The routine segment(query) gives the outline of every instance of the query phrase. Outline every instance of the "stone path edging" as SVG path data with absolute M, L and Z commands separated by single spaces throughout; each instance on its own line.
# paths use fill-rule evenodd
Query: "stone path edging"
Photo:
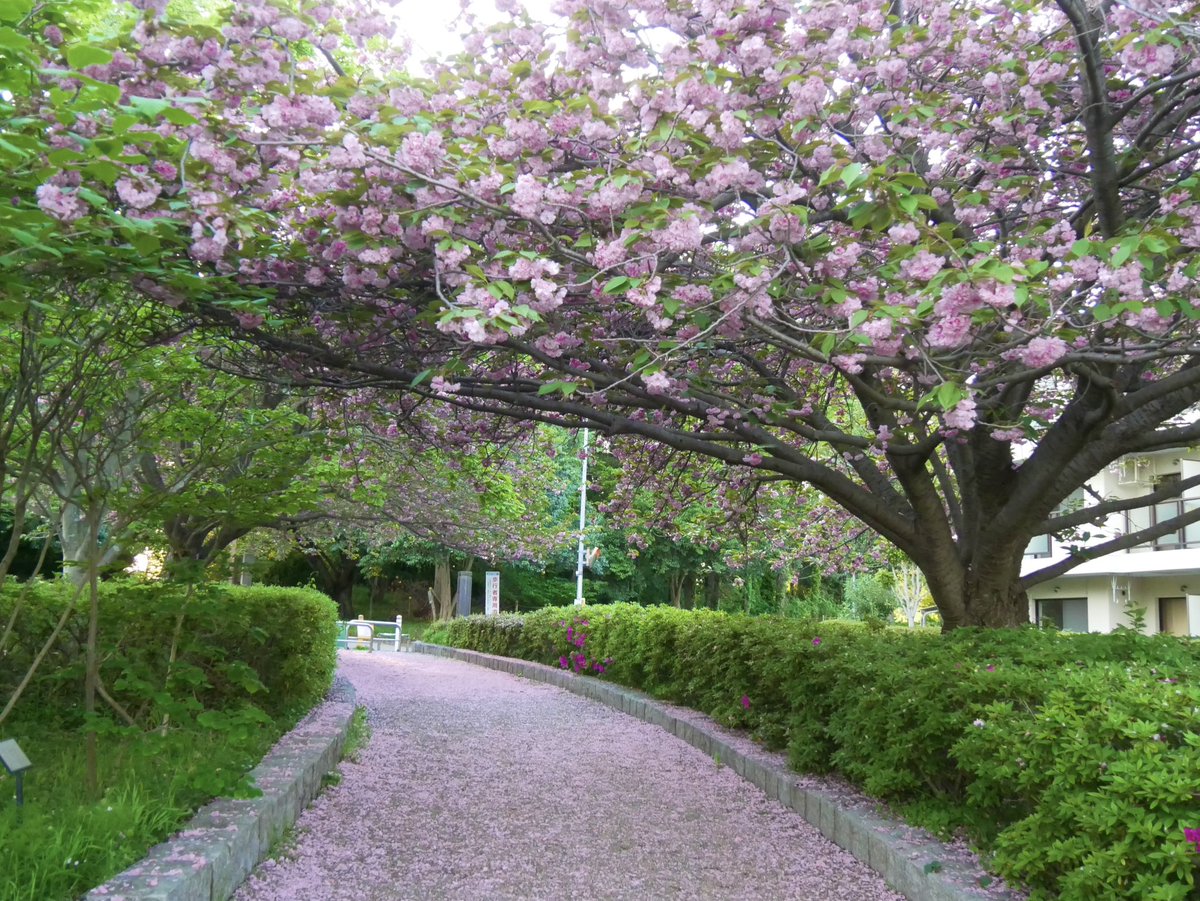
M 319 792 L 322 777 L 334 770 L 340 760 L 355 707 L 355 689 L 348 679 L 337 676 L 328 698 L 277 743 L 251 774 L 263 795 L 249 799 L 217 799 L 199 810 L 182 831 L 152 849 L 142 861 L 83 896 L 89 901 L 226 901 Z
M 560 687 L 659 726 L 734 770 L 737 774 L 806 819 L 826 837 L 881 875 L 888 885 L 912 901 L 967 901 L 984 898 L 1000 901 L 1024 897 L 1013 892 L 981 889 L 975 882 L 977 871 L 954 861 L 955 853 L 934 837 L 872 811 L 847 809 L 832 792 L 799 784 L 800 776 L 785 767 L 747 756 L 700 722 L 685 720 L 648 695 L 613 683 L 576 675 L 567 671 L 534 662 L 414 641 L 413 651 L 456 659 Z M 928 866 L 937 860 L 938 868 Z

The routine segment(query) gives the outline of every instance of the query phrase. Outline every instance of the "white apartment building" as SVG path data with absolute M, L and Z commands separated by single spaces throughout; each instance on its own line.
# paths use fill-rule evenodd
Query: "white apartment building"
M 1145 611 L 1145 632 L 1200 637 L 1200 521 L 1149 543 L 1085 562 L 1069 572 L 1030 589 L 1030 619 L 1036 623 L 1053 624 L 1066 631 L 1103 632 L 1133 624 L 1129 613 L 1139 607 Z M 1100 499 L 1138 498 L 1167 482 L 1200 475 L 1200 449 L 1172 449 L 1123 459 L 1089 481 L 1089 491 L 1078 491 L 1071 504 L 1094 505 Z M 1200 506 L 1200 486 L 1186 490 L 1182 498 L 1109 516 L 1099 527 L 1086 526 L 1079 530 L 1090 534 L 1074 539 L 1076 545 L 1090 545 L 1141 529 Z M 1066 545 L 1048 535 L 1035 537 L 1027 549 L 1022 569 L 1024 575 L 1067 557 Z

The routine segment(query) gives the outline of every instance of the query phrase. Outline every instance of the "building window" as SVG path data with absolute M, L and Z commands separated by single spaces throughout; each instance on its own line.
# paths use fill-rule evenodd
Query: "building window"
M 1159 599 L 1159 633 L 1183 636 L 1189 635 L 1189 627 L 1187 601 L 1185 597 L 1167 597 Z
M 1052 518 L 1080 510 L 1085 504 L 1085 496 L 1083 487 L 1076 489 L 1050 513 Z M 1028 544 L 1024 553 L 1027 556 L 1038 558 L 1052 556 L 1052 536 L 1049 534 L 1035 535 Z
M 1036 558 L 1051 556 L 1051 536 L 1048 534 L 1033 536 L 1025 551 L 1025 556 L 1035 557 Z
M 1194 523 L 1152 540 L 1152 546 L 1156 549 L 1167 550 L 1194 547 L 1200 547 L 1200 523 Z M 1150 508 L 1151 524 L 1163 523 L 1200 508 L 1200 499 L 1192 498 L 1178 498 L 1157 504 Z M 1176 473 L 1163 476 L 1155 487 L 1163 488 L 1180 481 L 1180 475 Z
M 1041 599 L 1036 601 L 1037 622 L 1039 626 L 1052 626 L 1062 631 L 1084 633 L 1088 631 L 1088 603 L 1086 598 L 1065 598 L 1063 599 Z

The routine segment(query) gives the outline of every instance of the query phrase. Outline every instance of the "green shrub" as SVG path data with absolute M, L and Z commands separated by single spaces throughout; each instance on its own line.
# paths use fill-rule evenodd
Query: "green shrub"
M 1105 897 L 1116 899 L 1184 899 L 1197 897 L 1198 855 L 1185 839 L 1185 830 L 1196 828 L 1200 819 L 1200 737 L 1197 733 L 1200 685 L 1182 683 L 1142 664 L 1130 667 L 1108 664 L 1081 669 L 1069 668 L 1054 677 L 1053 686 L 1039 706 L 1000 701 L 987 705 L 952 749 L 956 760 L 972 778 L 967 790 L 970 808 L 995 824 L 995 863 L 1001 871 L 1038 888 L 1037 897 L 1094 898 L 1102 885 Z
M 101 588 L 99 641 L 102 679 L 109 691 L 140 723 L 163 717 L 194 716 L 205 710 L 226 710 L 251 702 L 273 716 L 305 711 L 327 693 L 335 668 L 336 606 L 316 590 L 271 587 L 240 588 L 209 584 L 192 589 L 172 583 L 127 580 L 104 583 Z M 83 650 L 86 638 L 86 599 L 81 598 L 17 707 L 38 709 L 67 724 L 78 724 L 82 713 Z M 0 663 L 0 697 L 8 698 L 72 598 L 72 589 L 59 581 L 32 584 Z M 0 622 L 6 623 L 20 592 L 17 585 L 0 592 Z
M 112 697 L 135 722 L 130 727 L 101 701 L 94 717 L 85 718 L 82 707 L 86 602 L 81 600 L 68 610 L 73 590 L 60 583 L 32 583 L 0 657 L 0 701 L 6 702 L 65 610 L 67 623 L 4 727 L 4 736 L 17 739 L 35 763 L 25 778 L 26 806 L 21 810 L 0 802 L 0 897 L 17 901 L 54 901 L 76 897 L 133 863 L 212 797 L 246 791 L 248 772 L 283 732 L 328 691 L 335 665 L 336 608 L 329 599 L 311 590 L 203 586 L 190 591 L 183 585 L 132 580 L 102 585 L 99 640 L 102 681 Z M 84 729 L 96 732 L 98 795 L 85 791 Z M 16 585 L 0 594 L 0 629 L 8 623 L 22 588 Z M 0 770 L 0 799 L 12 797 L 12 780 Z
M 1196 876 L 1200 857 L 1186 842 L 1184 830 L 1200 828 L 1200 736 L 1200 644 L 1164 636 L 1149 638 L 1127 630 L 1109 635 L 1077 635 L 1041 630 L 957 630 L 949 635 L 836 621 L 819 622 L 618 604 L 607 606 L 549 608 L 519 616 L 457 620 L 446 630 L 448 644 L 515 656 L 606 678 L 704 712 L 725 725 L 743 728 L 771 748 L 786 748 L 792 766 L 806 772 L 838 771 L 875 796 L 897 805 L 918 822 L 948 834 L 962 829 L 994 857 L 995 870 L 1041 897 L 1182 899 L 1200 897 Z

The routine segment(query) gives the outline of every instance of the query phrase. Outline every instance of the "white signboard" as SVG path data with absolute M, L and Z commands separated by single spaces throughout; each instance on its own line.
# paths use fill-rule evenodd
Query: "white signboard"
M 485 572 L 485 614 L 489 616 L 500 614 L 500 576 L 499 572 Z

